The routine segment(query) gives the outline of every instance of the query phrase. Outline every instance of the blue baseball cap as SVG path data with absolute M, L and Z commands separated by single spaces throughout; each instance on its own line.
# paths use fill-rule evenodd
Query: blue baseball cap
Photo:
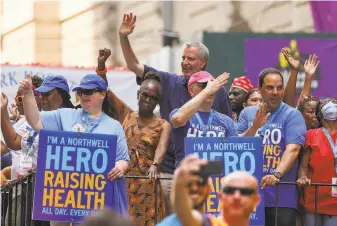
M 50 75 L 45 78 L 41 86 L 35 89 L 35 91 L 37 91 L 41 93 L 45 93 L 50 91 L 56 88 L 59 88 L 69 93 L 69 87 L 67 81 L 63 76 L 59 75 Z
M 107 85 L 103 78 L 95 74 L 87 74 L 89 75 L 85 75 L 82 79 L 79 86 L 75 87 L 72 91 L 78 91 L 76 90 L 80 88 L 85 89 L 93 89 L 98 88 L 103 90 L 107 90 Z

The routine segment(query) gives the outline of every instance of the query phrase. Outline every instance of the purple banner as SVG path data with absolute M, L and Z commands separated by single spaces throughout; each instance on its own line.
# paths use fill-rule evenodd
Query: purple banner
M 320 62 L 319 66 L 317 70 L 311 85 L 312 90 L 311 94 L 318 97 L 337 97 L 336 87 L 337 81 L 337 39 L 295 39 L 269 38 L 267 39 L 255 38 L 245 40 L 245 73 L 257 88 L 258 82 L 258 76 L 261 70 L 268 67 L 278 68 L 283 73 L 286 85 L 290 72 L 290 68 L 280 51 L 284 47 L 288 47 L 290 52 L 298 51 L 301 56 L 301 64 L 303 65 L 309 54 L 316 54 Z M 299 72 L 297 81 L 296 90 L 297 95 L 298 97 L 304 85 L 305 74 L 302 67 Z
M 310 3 L 313 19 L 315 30 L 317 32 L 329 32 L 334 33 L 332 32 L 337 32 L 337 2 L 333 1 L 313 1 L 311 0 Z
M 52 221 L 80 222 L 83 218 L 107 207 L 118 209 L 120 204 L 114 196 L 116 192 L 114 188 L 116 181 L 111 182 L 107 178 L 107 174 L 115 166 L 115 160 L 117 140 L 116 136 L 110 135 L 83 133 L 41 130 L 40 132 L 35 187 L 33 219 L 37 220 Z

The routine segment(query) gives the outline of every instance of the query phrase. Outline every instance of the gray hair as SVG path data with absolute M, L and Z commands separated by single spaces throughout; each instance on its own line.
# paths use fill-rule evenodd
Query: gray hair
M 208 62 L 209 56 L 209 51 L 207 47 L 202 43 L 200 42 L 195 41 L 193 42 L 188 42 L 184 43 L 183 47 L 185 48 L 189 48 L 194 47 L 198 48 L 199 52 L 199 57 L 205 59 L 206 61 L 205 69 L 206 67 Z

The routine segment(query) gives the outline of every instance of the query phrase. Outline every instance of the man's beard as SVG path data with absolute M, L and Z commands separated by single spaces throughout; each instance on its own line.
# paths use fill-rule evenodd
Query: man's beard
M 198 210 L 205 204 L 206 200 L 204 200 L 199 203 L 193 205 L 193 209 Z
M 208 195 L 207 193 L 204 198 L 198 203 L 193 204 L 193 209 L 198 210 L 204 205 L 207 199 Z

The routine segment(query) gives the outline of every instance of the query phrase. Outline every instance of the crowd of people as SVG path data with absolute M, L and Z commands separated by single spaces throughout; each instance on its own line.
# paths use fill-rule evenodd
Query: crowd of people
M 127 190 L 128 208 L 115 209 L 120 215 L 127 211 L 132 221 L 122 223 L 133 225 L 177 225 L 210 225 L 245 226 L 249 224 L 249 215 L 259 205 L 260 195 L 264 195 L 265 211 L 265 225 L 274 225 L 276 214 L 276 198 L 278 205 L 277 221 L 279 226 L 298 225 L 312 226 L 315 222 L 315 190 L 310 183 L 337 183 L 337 99 L 332 97 L 328 98 L 318 98 L 310 95 L 311 82 L 319 65 L 318 56 L 310 55 L 303 65 L 306 76 L 303 90 L 297 103 L 295 104 L 297 74 L 301 65 L 299 54 L 291 55 L 285 48 L 281 50 L 291 68 L 289 80 L 285 85 L 282 73 L 274 68 L 261 69 L 256 88 L 246 76 L 235 78 L 228 93 L 225 86 L 230 75 L 226 72 L 216 77 L 207 72 L 209 52 L 206 46 L 199 42 L 189 42 L 184 45 L 181 62 L 182 75 L 160 71 L 139 62 L 131 46 L 128 36 L 132 34 L 136 24 L 136 16 L 132 14 L 125 14 L 119 30 L 120 43 L 128 69 L 133 72 L 140 87 L 137 93 L 138 110 L 134 111 L 108 88 L 105 63 L 111 54 L 110 49 L 103 49 L 98 52 L 96 73 L 84 76 L 79 85 L 72 90 L 78 96 L 80 104 L 75 107 L 70 100 L 70 90 L 65 77 L 57 75 L 47 77 L 43 80 L 37 76 L 28 76 L 26 80 L 21 81 L 12 111 L 8 111 L 8 98 L 4 92 L 1 96 L 1 127 L 3 138 L 1 145 L 2 161 L 9 155 L 12 163 L 1 170 L 1 183 L 23 176 L 36 167 L 40 129 L 117 135 L 116 163 L 114 168 L 107 172 L 109 180 L 116 180 L 118 188 Z M 260 182 L 246 172 L 238 171 L 225 176 L 218 196 L 223 210 L 218 218 L 204 214 L 204 206 L 210 190 L 209 180 L 201 181 L 195 173 L 208 162 L 195 156 L 185 156 L 184 137 L 234 137 L 237 136 L 262 137 L 264 162 L 263 169 L 264 176 Z M 325 186 L 317 189 L 318 198 L 317 209 L 319 226 L 337 225 L 337 188 Z M 107 220 L 109 214 L 88 219 L 83 225 L 115 225 Z M 150 179 L 126 179 L 126 186 L 118 182 L 125 176 L 149 176 Z M 279 185 L 277 198 L 274 184 L 281 182 L 297 182 L 298 186 Z M 69 225 L 69 222 L 50 222 L 50 225 Z M 160 118 L 153 113 L 158 104 L 160 108 Z M 16 211 L 12 211 L 12 219 L 21 220 Z M 259 194 L 258 189 L 259 185 L 263 190 L 263 194 Z M 20 200 L 20 191 L 16 195 L 16 199 Z M 167 178 L 155 182 L 156 178 Z

